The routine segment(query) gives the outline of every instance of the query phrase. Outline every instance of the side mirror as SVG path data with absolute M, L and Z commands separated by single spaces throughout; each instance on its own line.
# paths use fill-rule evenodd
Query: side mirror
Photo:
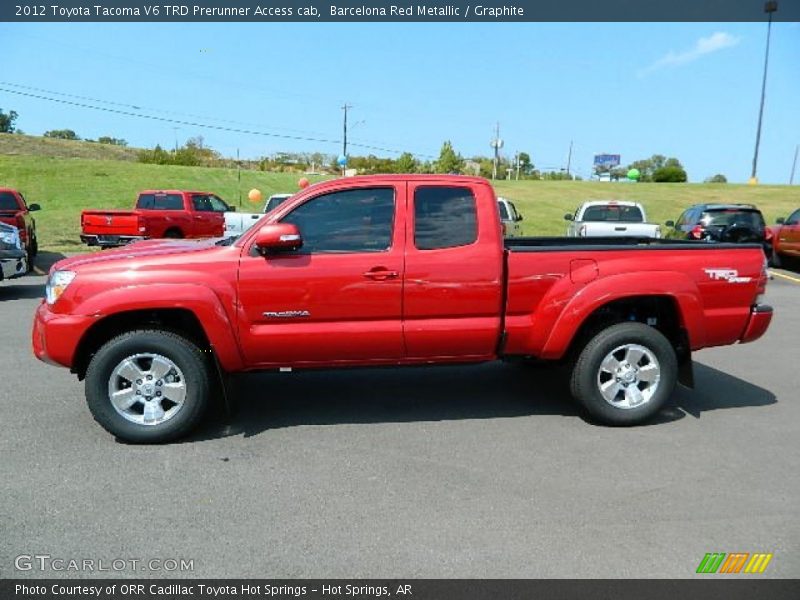
M 228 209 L 229 212 L 236 212 L 237 210 L 238 209 L 234 206 L 229 206 Z
M 669 220 L 665 222 L 665 225 L 668 227 L 673 227 L 675 226 L 675 222 L 671 220 Z
M 573 221 L 573 215 L 569 213 L 568 213 L 564 215 L 564 219 L 568 221 Z
M 257 232 L 255 240 L 255 244 L 259 251 L 264 252 L 273 251 L 287 251 L 296 250 L 302 247 L 303 242 L 299 230 L 296 225 L 288 223 L 275 223 L 262 226 Z
M 516 222 L 517 220 L 518 222 L 523 220 L 523 215 L 521 214 L 517 214 Z
M 776 224 L 785 224 L 785 219 L 782 217 L 780 217 L 776 219 Z
M 41 210 L 40 204 L 34 203 L 28 206 L 28 210 L 32 212 Z

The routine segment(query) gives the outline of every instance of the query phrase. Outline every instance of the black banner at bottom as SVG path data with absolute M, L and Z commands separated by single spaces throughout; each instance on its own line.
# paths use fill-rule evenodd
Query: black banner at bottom
M 507 600 L 539 598 L 549 600 L 590 598 L 596 600 L 624 600 L 628 598 L 653 600 L 670 599 L 737 600 L 742 599 L 797 600 L 800 596 L 800 580 L 769 580 L 749 578 L 710 578 L 679 580 L 473 580 L 412 579 L 322 580 L 132 580 L 128 579 L 38 580 L 0 580 L 0 599 L 71 600 L 77 599 L 116 600 L 205 600 L 256 599 L 291 600 L 299 598 L 335 600 L 389 598 L 413 600 L 446 599 L 473 600 Z

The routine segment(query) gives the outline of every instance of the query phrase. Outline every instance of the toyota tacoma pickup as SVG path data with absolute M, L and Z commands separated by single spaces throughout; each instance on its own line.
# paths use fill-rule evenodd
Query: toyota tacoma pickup
M 570 223 L 567 230 L 567 237 L 641 237 L 660 238 L 661 234 L 659 225 L 647 223 L 646 214 L 644 208 L 641 204 L 628 201 L 610 201 L 601 200 L 585 202 L 579 207 L 574 214 L 567 213 L 564 217 Z
M 28 205 L 22 193 L 14 189 L 6 188 L 0 188 L 0 222 L 13 226 L 18 230 L 19 239 L 26 253 L 26 268 L 31 271 L 34 266 L 34 261 L 38 252 L 38 245 L 35 219 L 31 213 L 40 210 L 39 204 L 33 203 Z
M 599 423 L 630 426 L 651 418 L 670 396 L 677 381 L 691 385 L 691 352 L 702 348 L 753 341 L 766 332 L 773 310 L 761 302 L 767 282 L 766 260 L 759 245 L 737 245 L 627 238 L 503 238 L 494 190 L 485 179 L 458 176 L 386 175 L 331 180 L 301 190 L 240 237 L 221 240 L 150 240 L 117 250 L 63 259 L 50 269 L 45 298 L 36 311 L 32 332 L 33 351 L 39 359 L 68 368 L 84 381 L 88 407 L 99 424 L 121 439 L 136 442 L 164 442 L 189 433 L 214 397 L 225 399 L 227 375 L 246 371 L 369 366 L 474 363 L 499 359 L 538 359 L 571 365 L 571 393 Z
M 216 195 L 206 192 L 171 190 L 164 191 L 148 190 L 139 193 L 134 211 L 114 210 L 83 210 L 81 216 L 81 241 L 90 246 L 114 247 L 149 238 L 192 238 L 219 237 L 223 235 L 225 213 L 234 210 Z

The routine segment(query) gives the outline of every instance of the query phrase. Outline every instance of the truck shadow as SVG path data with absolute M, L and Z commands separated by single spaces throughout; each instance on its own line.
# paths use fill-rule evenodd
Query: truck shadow
M 0 284 L 0 302 L 15 300 L 45 298 L 45 282 L 43 278 L 28 274 L 28 275 L 15 279 L 4 281 Z
M 422 367 L 399 369 L 358 369 L 241 375 L 234 380 L 232 398 L 234 409 L 232 417 L 216 415 L 186 441 L 221 438 L 235 435 L 254 436 L 271 429 L 309 425 L 392 423 L 559 415 L 591 421 L 570 397 L 566 373 L 563 369 L 535 367 L 497 362 L 475 366 Z M 695 362 L 696 390 L 679 387 L 669 402 L 647 426 L 655 426 L 679 420 L 688 415 L 698 418 L 705 412 L 722 409 L 770 405 L 778 402 L 771 392 L 713 368 Z

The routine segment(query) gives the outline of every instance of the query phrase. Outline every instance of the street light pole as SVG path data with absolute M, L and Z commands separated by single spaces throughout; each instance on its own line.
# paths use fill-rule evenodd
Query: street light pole
M 772 17 L 773 13 L 777 11 L 778 4 L 776 0 L 771 0 L 765 3 L 764 10 L 768 15 L 768 26 L 764 65 L 760 103 L 757 128 L 755 147 L 752 165 L 752 169 L 749 184 L 758 184 L 757 173 L 757 166 L 762 124 L 763 114 L 765 99 L 765 92 L 767 76 Z

